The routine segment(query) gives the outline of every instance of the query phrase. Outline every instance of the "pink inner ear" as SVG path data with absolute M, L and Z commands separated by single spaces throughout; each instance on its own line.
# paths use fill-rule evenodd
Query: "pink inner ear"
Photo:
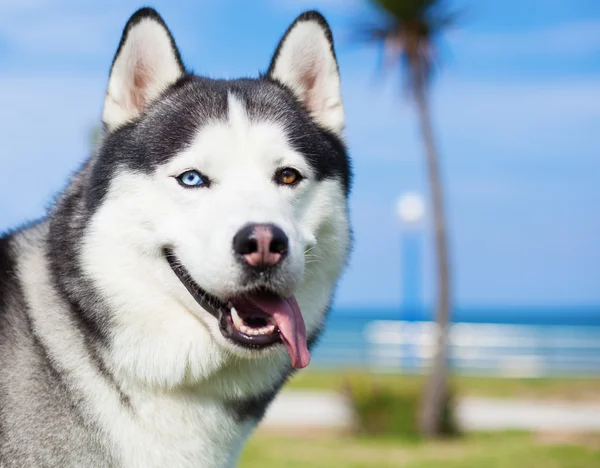
M 317 80 L 316 74 L 311 70 L 301 75 L 300 83 L 301 87 L 301 100 L 310 111 L 314 110 L 317 103 L 315 88 Z
M 140 112 L 147 106 L 147 90 L 149 83 L 149 71 L 143 60 L 138 60 L 135 65 L 135 71 L 133 77 L 133 81 L 131 89 L 131 103 L 134 109 Z
M 320 105 L 322 98 L 319 94 L 319 73 L 323 71 L 323 60 L 319 57 L 315 57 L 310 63 L 306 63 L 300 73 L 299 80 L 301 100 L 308 109 L 312 112 L 318 112 L 321 106 Z M 300 61 L 302 56 L 300 55 Z

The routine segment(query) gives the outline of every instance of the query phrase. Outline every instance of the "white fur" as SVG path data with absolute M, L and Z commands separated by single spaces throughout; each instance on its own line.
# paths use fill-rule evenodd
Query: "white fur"
M 182 389 L 164 392 L 159 389 L 123 386 L 131 400 L 135 412 L 125 411 L 117 394 L 88 359 L 83 339 L 64 312 L 68 305 L 61 302 L 49 281 L 48 267 L 42 247 L 26 248 L 27 255 L 20 259 L 19 270 L 28 272 L 29 281 L 24 292 L 28 300 L 33 326 L 51 353 L 49 357 L 67 373 L 72 390 L 84 396 L 84 404 L 87 410 L 110 437 L 117 456 L 122 462 L 122 466 L 134 468 L 146 468 L 170 466 L 219 468 L 235 465 L 230 455 L 237 452 L 241 440 L 248 436 L 250 427 L 238 423 L 219 401 L 192 390 Z
M 33 328 L 83 408 L 86 416 L 97 422 L 120 466 L 135 468 L 186 467 L 220 468 L 235 466 L 241 447 L 256 423 L 250 419 L 240 423 L 228 406 L 234 400 L 244 400 L 272 390 L 291 366 L 283 344 L 264 351 L 248 351 L 227 341 L 219 331 L 217 320 L 195 301 L 170 268 L 161 249 L 172 247 L 196 282 L 211 293 L 225 298 L 242 289 L 240 267 L 232 255 L 233 235 L 248 222 L 277 224 L 286 232 L 291 246 L 281 275 L 280 294 L 296 294 L 309 335 L 319 329 L 347 254 L 349 239 L 346 198 L 339 180 L 317 181 L 304 157 L 289 143 L 285 128 L 276 123 L 249 118 L 243 104 L 232 95 L 228 96 L 228 121 L 215 121 L 203 126 L 187 149 L 150 175 L 118 167 L 106 194 L 86 228 L 79 253 L 82 269 L 112 313 L 110 347 L 99 356 L 131 403 L 131 410 L 124 407 L 119 393 L 90 359 L 84 336 L 67 315 L 68 308 L 52 283 L 45 250 L 48 222 L 17 237 L 22 254 L 16 266 L 22 276 L 27 275 L 24 291 Z M 103 114 L 104 122 L 110 132 L 135 118 L 183 73 L 165 27 L 152 18 L 145 18 L 131 28 L 111 71 Z M 313 21 L 298 23 L 285 40 L 272 75 L 293 90 L 324 126 L 341 135 L 344 120 L 336 63 L 321 25 Z M 189 169 L 197 169 L 212 179 L 211 189 L 186 190 L 174 178 Z M 295 188 L 277 186 L 273 181 L 274 172 L 281 167 L 294 167 L 306 178 Z
M 340 79 L 336 61 L 329 42 L 321 25 L 315 21 L 299 21 L 285 38 L 271 74 L 276 79 L 290 88 L 311 112 L 314 118 L 327 128 L 341 137 L 344 129 L 344 115 L 340 84 Z
M 104 104 L 103 121 L 109 130 L 113 130 L 139 116 L 150 103 L 159 96 L 162 91 L 181 77 L 183 73 L 173 51 L 168 33 L 162 25 L 150 18 L 145 18 L 130 29 L 125 42 L 113 65 Z
M 215 121 L 201 128 L 189 148 L 151 175 L 120 170 L 110 185 L 109 192 L 85 231 L 82 252 L 83 269 L 115 313 L 116 325 L 110 353 L 102 357 L 132 401 L 135 418 L 124 412 L 111 391 L 93 373 L 93 367 L 76 356 L 65 363 L 88 376 L 81 384 L 93 410 L 103 422 L 125 462 L 124 467 L 190 466 L 217 467 L 233 466 L 242 443 L 253 427 L 253 422 L 237 423 L 224 405 L 225 401 L 247 398 L 271 389 L 289 367 L 289 357 L 282 345 L 267 351 L 246 351 L 227 341 L 220 333 L 216 319 L 198 305 L 171 270 L 160 249 L 171 246 L 197 282 L 211 293 L 225 297 L 240 288 L 239 269 L 230 247 L 235 232 L 248 222 L 272 222 L 282 227 L 291 240 L 283 288 L 297 296 L 309 334 L 320 327 L 335 284 L 345 261 L 349 241 L 346 199 L 338 180 L 317 182 L 303 157 L 290 146 L 284 129 L 271 122 L 249 120 L 242 103 L 230 95 L 228 121 Z M 209 189 L 183 189 L 173 177 L 191 168 L 201 171 L 214 181 Z M 293 166 L 306 177 L 296 189 L 274 185 L 272 178 L 277 168 Z M 66 344 L 82 342 L 60 319 L 51 313 L 39 323 L 50 323 L 61 332 L 53 335 L 59 350 Z M 49 303 L 34 306 L 40 317 L 48 310 L 60 309 Z M 79 355 L 81 344 L 71 350 L 63 349 L 65 356 Z M 55 300 L 49 292 L 47 301 Z

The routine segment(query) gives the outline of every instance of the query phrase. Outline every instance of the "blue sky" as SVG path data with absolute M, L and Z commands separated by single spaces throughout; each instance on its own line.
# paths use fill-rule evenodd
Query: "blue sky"
M 447 2 L 464 10 L 459 26 L 448 33 L 442 52 L 444 61 L 433 86 L 433 118 L 440 145 L 449 216 L 456 303 L 465 306 L 600 304 L 600 3 L 594 0 L 504 0 Z M 424 165 L 413 111 L 401 91 L 398 73 L 381 80 L 376 77 L 377 51 L 352 43 L 350 30 L 373 14 L 366 4 L 357 0 L 326 0 L 318 3 L 302 0 L 222 1 L 153 1 L 173 31 L 187 65 L 196 72 L 215 77 L 253 76 L 265 69 L 279 37 L 298 13 L 317 6 L 330 21 L 337 43 L 347 117 L 347 139 L 354 162 L 355 180 L 351 207 L 357 241 L 351 264 L 338 291 L 338 305 L 394 306 L 400 302 L 400 226 L 394 215 L 397 196 L 409 190 L 426 193 Z M 39 216 L 88 153 L 89 132 L 98 119 L 109 66 L 126 19 L 141 3 L 128 0 L 89 2 L 77 0 L 0 0 L 0 230 Z M 430 300 L 433 292 L 431 248 L 425 249 L 423 298 Z

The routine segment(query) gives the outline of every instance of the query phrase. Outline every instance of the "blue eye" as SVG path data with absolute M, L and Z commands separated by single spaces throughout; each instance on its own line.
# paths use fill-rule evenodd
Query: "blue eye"
M 179 175 L 177 178 L 180 184 L 185 187 L 197 187 L 204 186 L 208 185 L 208 180 L 197 171 L 195 170 L 189 170 Z

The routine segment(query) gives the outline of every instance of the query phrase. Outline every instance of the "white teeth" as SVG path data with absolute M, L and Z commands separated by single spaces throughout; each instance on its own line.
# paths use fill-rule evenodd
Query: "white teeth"
M 232 307 L 231 310 L 231 315 L 234 326 L 237 330 L 249 336 L 253 336 L 268 335 L 274 333 L 276 329 L 276 325 L 272 322 L 265 326 L 260 328 L 255 328 L 247 326 L 242 319 L 236 309 Z
M 245 326 L 243 322 L 243 320 L 239 315 L 236 309 L 232 307 L 231 310 L 231 315 L 233 322 L 235 326 L 238 330 L 241 330 L 241 327 Z
M 230 301 L 227 305 L 231 308 L 231 316 L 234 327 L 240 332 L 249 336 L 269 335 L 274 333 L 276 329 L 276 325 L 272 318 L 267 318 L 268 322 L 265 326 L 258 328 L 251 327 L 246 324 L 243 319 L 239 314 L 237 310 L 233 306 L 233 305 Z

